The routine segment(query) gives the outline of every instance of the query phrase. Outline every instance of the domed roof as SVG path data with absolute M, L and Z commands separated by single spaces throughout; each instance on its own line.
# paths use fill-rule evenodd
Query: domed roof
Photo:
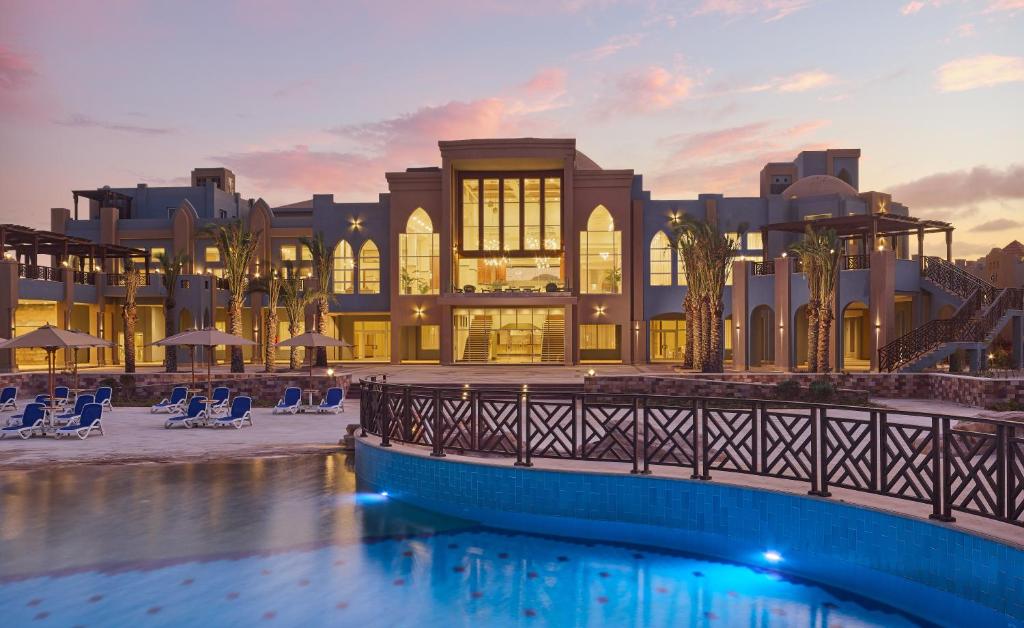
M 858 192 L 853 187 L 839 178 L 827 175 L 811 175 L 798 180 L 785 189 L 782 194 L 786 198 L 797 198 L 822 196 L 835 194 L 845 197 L 858 197 Z

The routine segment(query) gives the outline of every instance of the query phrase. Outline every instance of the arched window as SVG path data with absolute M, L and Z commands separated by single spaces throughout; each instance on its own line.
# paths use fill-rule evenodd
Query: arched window
M 353 294 L 353 282 L 354 260 L 352 249 L 347 241 L 341 240 L 336 246 L 332 258 L 332 292 L 335 294 Z
M 598 205 L 592 212 L 587 223 L 587 231 L 580 231 L 580 292 L 586 294 L 621 294 L 622 273 L 621 258 L 621 231 L 616 231 L 611 213 L 602 205 Z
M 431 219 L 423 208 L 416 208 L 408 219 L 405 232 L 399 234 L 399 279 L 401 294 L 437 294 L 439 290 L 439 234 L 434 233 Z
M 367 240 L 360 249 L 358 262 L 359 284 L 359 292 L 363 294 L 376 294 L 380 292 L 380 259 L 379 250 L 375 243 L 371 240 Z
M 651 286 L 672 286 L 672 247 L 668 237 L 663 231 L 658 231 L 651 240 L 650 249 L 650 274 L 649 281 Z

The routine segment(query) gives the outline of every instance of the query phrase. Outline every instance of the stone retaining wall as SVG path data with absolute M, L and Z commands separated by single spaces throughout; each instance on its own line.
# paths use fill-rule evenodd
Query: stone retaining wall
M 1024 379 L 999 379 L 937 373 L 841 373 L 827 374 L 764 372 L 739 372 L 710 374 L 684 373 L 665 375 L 589 377 L 586 382 L 586 390 L 594 392 L 641 392 L 695 396 L 735 396 L 772 397 L 775 383 L 794 378 L 804 388 L 817 379 L 827 378 L 835 388 L 858 392 L 871 397 L 935 399 L 977 407 L 988 407 L 999 402 L 1011 402 L 1024 403 Z
M 341 386 L 347 393 L 351 382 L 351 373 L 337 373 L 333 376 L 315 375 L 311 378 L 307 375 L 292 372 L 274 374 L 260 373 L 213 373 L 212 386 L 228 386 L 234 395 L 250 396 L 256 406 L 270 406 L 276 404 L 287 387 L 313 388 L 320 392 L 313 394 L 317 403 L 326 388 Z M 98 373 L 83 372 L 78 375 L 79 388 L 94 389 L 101 385 L 112 385 L 114 389 L 114 404 L 148 405 L 168 396 L 175 385 L 191 385 L 191 372 L 181 372 L 173 374 L 155 372 L 134 374 Z M 48 391 L 48 378 L 46 373 L 33 372 L 0 375 L 0 386 L 17 386 L 19 390 L 18 397 L 23 400 Z M 56 385 L 72 385 L 72 376 L 59 374 L 55 377 Z M 206 389 L 206 374 L 196 372 L 196 388 Z

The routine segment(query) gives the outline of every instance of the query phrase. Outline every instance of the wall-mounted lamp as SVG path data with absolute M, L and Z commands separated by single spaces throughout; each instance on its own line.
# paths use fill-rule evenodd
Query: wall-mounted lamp
M 591 368 L 589 370 L 588 368 L 587 374 L 589 377 L 593 377 L 597 374 L 596 373 L 595 369 Z
M 602 316 L 604 315 L 606 310 L 606 306 L 602 305 L 597 305 L 599 306 L 595 306 L 595 315 L 598 316 Z
M 988 360 L 993 360 L 995 357 L 996 356 L 992 353 L 988 354 Z
M 351 228 L 353 231 L 357 231 L 361 228 L 362 224 L 362 219 L 358 217 L 354 217 L 350 219 L 351 224 Z
M 422 306 L 418 306 L 414 308 L 414 313 L 417 318 L 421 318 L 424 316 L 425 310 Z
M 333 368 L 328 368 L 326 372 L 326 373 L 329 377 L 333 377 L 335 372 Z
M 640 325 L 639 321 L 635 321 L 634 324 L 634 332 L 639 332 L 640 330 Z
M 784 258 L 788 257 L 788 253 L 784 251 L 781 256 Z
M 672 224 L 676 224 L 680 221 L 680 217 L 678 211 L 673 211 L 670 215 L 670 221 Z

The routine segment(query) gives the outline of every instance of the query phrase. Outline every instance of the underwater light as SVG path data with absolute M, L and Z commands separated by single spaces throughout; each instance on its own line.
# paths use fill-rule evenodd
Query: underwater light
M 389 495 L 387 491 L 381 491 L 379 494 L 383 497 L 387 497 Z
M 782 555 L 772 549 L 763 553 L 763 558 L 767 561 L 773 563 L 777 563 L 782 561 Z

